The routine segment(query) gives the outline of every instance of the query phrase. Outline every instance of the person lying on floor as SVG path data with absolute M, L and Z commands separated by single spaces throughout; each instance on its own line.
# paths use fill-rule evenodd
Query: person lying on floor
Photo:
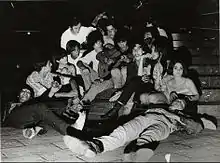
M 125 147 L 124 152 L 127 156 L 131 154 L 137 155 L 135 161 L 146 161 L 153 155 L 153 151 L 156 147 L 159 141 L 166 139 L 169 135 L 175 131 L 179 131 L 179 130 L 187 132 L 189 134 L 196 134 L 200 132 L 205 128 L 216 129 L 217 125 L 213 120 L 206 115 L 200 115 L 196 118 L 186 115 L 181 112 L 185 106 L 185 101 L 182 99 L 177 99 L 170 104 L 172 105 L 167 105 L 168 100 L 164 94 L 160 93 L 150 93 L 141 95 L 142 104 L 155 104 L 156 106 L 146 110 L 145 112 L 126 123 L 118 127 L 110 134 L 95 138 L 91 138 L 82 131 L 81 130 L 81 134 L 75 135 L 75 129 L 67 129 L 67 135 L 63 137 L 64 142 L 69 149 L 74 153 L 78 155 L 82 155 L 88 157 L 95 157 L 99 153 L 110 151 L 123 146 L 127 143 L 130 143 Z M 81 140 L 87 135 L 87 140 Z
M 63 119 L 62 118 L 62 114 L 65 110 L 65 108 L 48 108 L 46 104 L 36 102 L 36 99 L 33 98 L 34 93 L 33 93 L 32 89 L 27 86 L 22 88 L 19 93 L 18 98 L 18 102 L 16 103 L 12 103 L 11 107 L 5 110 L 5 115 L 3 121 L 3 126 L 24 129 L 29 129 L 34 128 L 34 129 L 38 126 L 42 128 L 42 133 L 45 133 L 46 131 L 45 129 L 46 125 L 50 126 L 61 134 L 64 135 L 67 133 L 66 130 L 68 126 L 76 127 L 77 128 L 81 130 L 83 128 L 85 120 L 85 112 L 79 112 L 79 117 L 74 120 L 70 121 L 69 122 L 69 123 Z

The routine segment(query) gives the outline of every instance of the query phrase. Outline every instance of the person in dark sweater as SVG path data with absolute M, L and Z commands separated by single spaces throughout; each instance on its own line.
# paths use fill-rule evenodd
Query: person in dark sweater
M 87 157 L 95 157 L 97 154 L 107 152 L 123 146 L 128 143 L 124 150 L 125 157 L 131 155 L 132 161 L 139 162 L 148 161 L 151 156 L 152 156 L 160 141 L 168 138 L 170 134 L 177 131 L 192 135 L 200 133 L 204 129 L 209 129 L 216 130 L 217 126 L 217 122 L 215 117 L 204 114 L 200 114 L 199 113 L 197 117 L 193 117 L 182 112 L 185 108 L 187 102 L 183 99 L 175 99 L 169 106 L 166 96 L 161 93 L 155 92 L 150 93 L 142 94 L 142 105 L 143 112 L 131 120 L 126 123 L 117 127 L 114 131 L 109 134 L 98 137 L 91 137 L 83 131 L 76 132 L 76 129 L 68 129 L 68 135 L 63 136 L 64 142 L 69 149 L 75 154 Z
M 75 126 L 76 124 L 81 130 L 84 124 L 85 114 L 84 112 L 83 112 L 79 114 L 80 119 L 81 123 L 82 121 L 81 126 L 78 125 L 76 120 L 78 117 L 71 122 L 72 123 L 68 123 L 63 119 L 62 118 L 62 113 L 65 112 L 65 108 L 50 108 L 46 105 L 43 103 L 39 103 L 37 98 L 33 98 L 33 92 L 30 88 L 26 86 L 27 87 L 23 87 L 19 93 L 18 98 L 18 102 L 12 103 L 11 104 L 5 111 L 3 121 L 3 126 L 18 128 L 23 129 L 30 128 L 34 128 L 37 126 L 44 128 L 48 125 L 50 126 L 61 134 L 64 135 L 67 133 L 66 130 L 68 126 L 77 127 Z

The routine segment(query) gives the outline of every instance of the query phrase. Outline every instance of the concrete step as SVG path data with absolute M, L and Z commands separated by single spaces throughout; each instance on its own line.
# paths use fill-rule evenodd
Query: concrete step
M 189 52 L 190 51 L 192 56 L 196 56 L 200 55 L 204 56 L 205 55 L 211 56 L 209 55 L 219 55 L 219 50 L 217 46 L 216 48 L 210 47 L 199 47 L 201 48 L 196 47 L 194 48 L 189 48 Z
M 215 116 L 218 120 L 220 117 L 220 103 L 218 104 L 199 104 L 198 107 L 198 112 L 201 113 L 207 113 L 209 115 Z
M 220 65 L 218 64 L 216 65 L 194 65 L 190 66 L 190 69 L 193 69 L 197 71 L 200 76 L 207 75 L 207 76 L 210 75 L 210 76 L 213 75 L 220 75 Z
M 199 76 L 199 77 L 201 84 L 202 88 L 216 88 L 220 89 L 220 75 L 216 76 L 218 75 L 209 76 L 205 76 L 206 75 L 202 76 Z
M 202 92 L 202 96 L 201 96 L 199 101 L 202 102 L 206 102 L 204 103 L 211 102 L 220 102 L 220 89 L 203 89 Z
M 211 65 L 216 65 L 220 64 L 220 59 L 219 55 L 213 55 L 207 56 L 209 55 L 203 56 L 199 55 L 197 56 L 193 56 L 192 59 L 192 64 L 195 65 L 193 64 L 198 65 L 202 64 Z

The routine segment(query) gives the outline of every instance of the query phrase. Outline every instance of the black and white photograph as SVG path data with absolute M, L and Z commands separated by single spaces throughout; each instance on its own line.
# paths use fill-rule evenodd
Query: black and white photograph
M 220 89 L 219 16 L 219 0 L 13 0 L 9 1 L 3 0 L 0 4 L 0 66 L 1 76 L 0 80 L 1 146 L 0 162 L 167 162 L 220 162 Z

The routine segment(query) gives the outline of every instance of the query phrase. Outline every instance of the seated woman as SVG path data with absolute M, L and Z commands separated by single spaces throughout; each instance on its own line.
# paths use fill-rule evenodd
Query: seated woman
M 48 61 L 40 63 L 41 64 L 37 65 L 35 71 L 34 71 L 28 76 L 26 80 L 26 84 L 30 86 L 33 89 L 34 93 L 34 97 L 38 97 L 42 95 L 47 89 L 51 88 L 51 84 L 53 80 L 53 77 L 56 76 L 55 74 L 51 73 L 52 65 L 51 61 L 48 60 Z
M 180 96 L 184 96 L 191 102 L 186 107 L 186 111 L 190 113 L 197 113 L 197 102 L 199 99 L 199 94 L 197 89 L 195 85 L 192 80 L 186 77 L 187 73 L 187 70 L 183 62 L 179 60 L 173 61 L 173 64 L 171 65 L 173 72 L 173 78 L 168 81 L 167 84 L 167 88 L 165 92 L 164 92 L 165 94 L 168 98 L 170 102 L 171 102 Z
M 58 73 L 66 75 L 76 76 L 76 69 L 75 65 L 68 63 L 67 55 L 65 52 L 61 53 L 61 55 L 55 56 L 54 55 L 52 60 L 53 62 L 53 70 L 51 70 L 56 72 L 54 73 Z

